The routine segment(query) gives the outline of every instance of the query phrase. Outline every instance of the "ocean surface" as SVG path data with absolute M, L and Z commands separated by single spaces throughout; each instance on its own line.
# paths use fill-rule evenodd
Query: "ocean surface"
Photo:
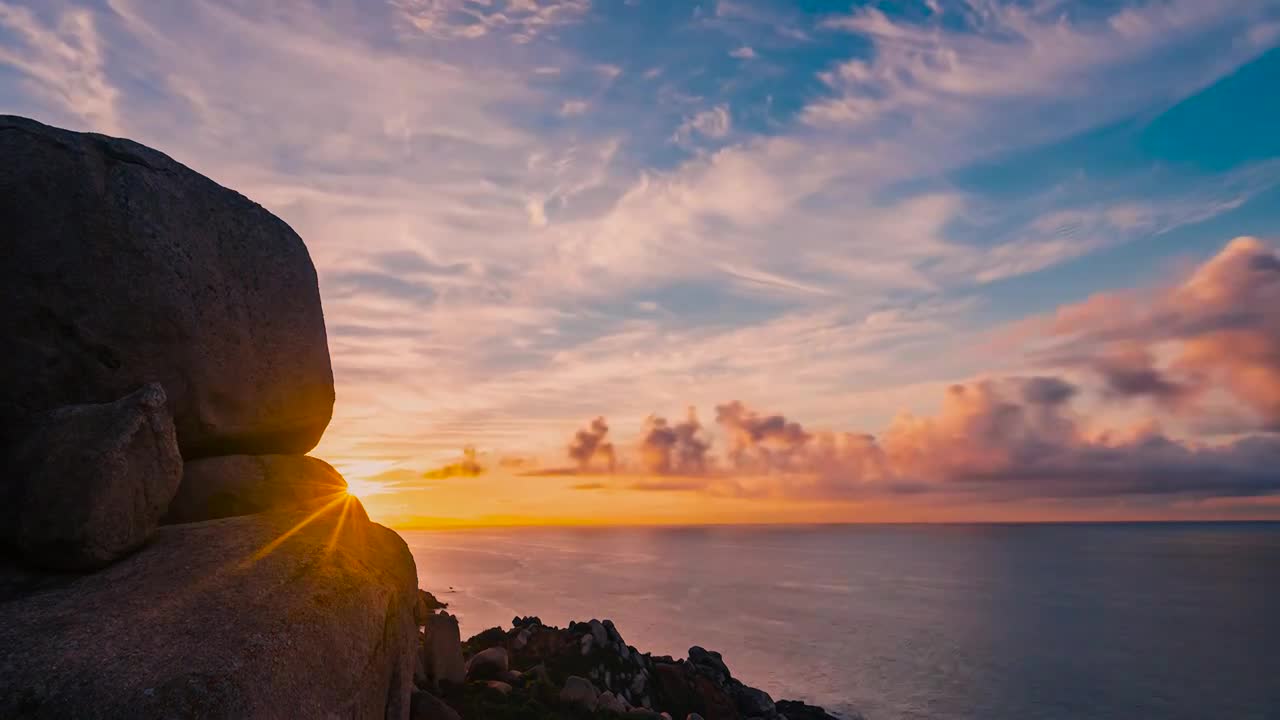
M 1280 524 L 937 525 L 619 529 L 516 529 L 402 533 L 417 560 L 420 585 L 437 593 L 460 617 L 464 638 L 489 626 L 509 627 L 513 615 L 537 615 L 547 624 L 611 617 L 627 642 L 644 651 L 683 657 L 694 643 L 721 652 L 733 675 L 778 697 L 806 700 L 838 713 L 859 710 L 870 720 L 909 718 L 1004 719 L 1280 719 Z

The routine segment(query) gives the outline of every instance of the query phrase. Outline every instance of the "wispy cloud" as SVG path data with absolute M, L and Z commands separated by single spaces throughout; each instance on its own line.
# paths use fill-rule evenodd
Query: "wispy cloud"
M 403 21 L 414 30 L 439 38 L 477 39 L 494 33 L 506 33 L 517 43 L 528 43 L 543 33 L 558 26 L 578 21 L 591 7 L 589 0 L 497 0 L 493 2 L 475 2 L 468 0 L 392 0 Z
M 45 18 L 29 8 L 0 1 L 0 28 L 12 34 L 12 42 L 0 45 L 0 66 L 8 65 L 21 73 L 30 92 L 44 100 L 77 127 L 112 133 L 121 132 L 115 104 L 120 94 L 107 75 L 105 53 L 94 14 L 87 10 L 50 8 Z

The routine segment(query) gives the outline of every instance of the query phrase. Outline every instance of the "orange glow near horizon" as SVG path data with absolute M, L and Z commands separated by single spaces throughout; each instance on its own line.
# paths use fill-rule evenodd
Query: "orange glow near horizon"
M 892 501 L 844 502 L 771 498 L 717 497 L 695 492 L 627 489 L 623 484 L 605 489 L 577 490 L 574 485 L 610 482 L 610 477 L 560 476 L 526 477 L 496 472 L 472 478 L 453 478 L 411 488 L 398 489 L 382 487 L 367 478 L 347 478 L 354 486 L 373 491 L 363 495 L 355 491 L 372 520 L 400 530 L 440 530 L 497 527 L 734 525 L 771 524 L 1027 522 L 1052 522 L 1268 519 L 1280 510 L 1280 499 L 1272 498 L 1191 502 L 1155 510 L 1125 503 L 1078 505 L 1061 501 L 1010 503 L 956 503 L 940 501 Z

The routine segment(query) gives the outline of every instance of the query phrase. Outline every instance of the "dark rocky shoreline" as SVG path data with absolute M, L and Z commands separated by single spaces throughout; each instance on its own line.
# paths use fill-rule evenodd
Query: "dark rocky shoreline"
M 774 701 L 766 692 L 749 686 L 734 677 L 719 653 L 693 645 L 684 659 L 652 655 L 627 644 L 611 620 L 572 621 L 567 628 L 545 625 L 538 617 L 515 617 L 509 629 L 494 627 L 459 642 L 457 621 L 431 593 L 420 590 L 415 614 L 422 628 L 412 707 L 414 720 L 448 720 L 479 718 L 604 718 L 711 720 L 839 720 L 822 708 L 791 700 Z

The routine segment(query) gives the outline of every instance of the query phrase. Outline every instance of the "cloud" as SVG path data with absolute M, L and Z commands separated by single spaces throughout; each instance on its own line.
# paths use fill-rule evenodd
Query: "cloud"
M 652 415 L 646 419 L 639 444 L 639 455 L 645 471 L 656 474 L 701 474 L 707 467 L 707 452 L 710 445 L 697 418 L 695 409 L 690 407 L 685 421 L 670 424 L 665 418 Z
M 107 76 L 106 55 L 93 13 L 86 9 L 55 10 L 56 16 L 48 24 L 30 9 L 0 1 L 0 27 L 13 34 L 14 45 L 0 45 L 0 66 L 9 65 L 25 77 L 30 91 L 42 97 L 74 121 L 75 126 L 109 134 L 119 133 L 122 129 L 115 109 L 121 93 Z
M 1253 428 L 1280 431 L 1280 311 L 1280 255 L 1272 245 L 1253 237 L 1239 237 L 1175 285 L 1150 290 L 1100 294 L 1081 302 L 1060 308 L 1041 330 L 1052 342 L 1038 353 L 1042 361 L 1089 369 L 1100 375 L 1111 394 L 1126 397 L 1147 397 L 1179 407 L 1188 414 L 1204 410 L 1198 401 L 1211 399 L 1213 392 L 1227 392 L 1252 413 Z
M 469 447 L 463 449 L 463 457 L 458 461 L 424 472 L 422 478 L 430 480 L 438 480 L 456 477 L 477 477 L 485 472 L 485 468 L 480 464 L 475 448 Z
M 570 459 L 577 463 L 579 469 L 585 471 L 591 469 L 593 461 L 598 460 L 604 463 L 608 471 L 614 471 L 616 460 L 613 444 L 606 440 L 609 430 L 607 423 L 603 417 L 596 417 L 589 426 L 576 432 L 568 447 L 567 452 Z
M 732 121 L 728 106 L 722 104 L 708 110 L 700 112 L 685 119 L 677 129 L 673 137 L 676 142 L 690 142 L 696 135 L 710 139 L 723 139 L 729 134 L 732 128 Z
M 579 21 L 591 7 L 589 0 L 495 0 L 491 2 L 473 2 L 469 0 L 392 0 L 403 21 L 414 30 L 437 38 L 454 39 L 477 39 L 496 32 L 507 33 L 516 43 L 528 43 L 548 29 Z
M 797 422 L 788 421 L 783 415 L 760 415 L 748 409 L 738 400 L 716 407 L 717 422 L 727 433 L 729 440 L 729 459 L 737 470 L 762 470 L 787 469 L 793 461 L 793 456 L 802 451 L 811 438 Z
M 567 100 L 562 103 L 559 114 L 564 117 L 569 117 L 581 115 L 587 112 L 591 104 L 583 100 Z
M 749 46 L 742 46 L 733 50 L 728 54 L 732 57 L 738 59 L 747 60 L 756 58 L 757 54 L 753 48 Z
M 849 14 L 826 19 L 825 28 L 858 34 L 873 43 L 872 57 L 847 60 L 820 76 L 837 94 L 806 106 L 803 119 L 816 126 L 856 126 L 913 116 L 927 124 L 974 121 L 974 100 L 983 102 L 982 113 L 1006 113 L 1006 122 L 1023 113 L 1027 98 L 1058 106 L 1064 114 L 1054 122 L 1086 120 L 1068 101 L 1096 89 L 1100 73 L 1112 73 L 1117 66 L 1130 68 L 1126 76 L 1109 75 L 1115 90 L 1126 88 L 1127 95 L 1105 111 L 1118 114 L 1167 92 L 1166 69 L 1150 62 L 1212 29 L 1235 27 L 1242 17 L 1274 18 L 1260 3 L 1245 0 L 1205 3 L 1195 0 L 1174 0 L 1121 7 L 1103 15 L 1067 14 L 1058 3 L 971 3 L 962 13 L 962 24 L 936 14 L 919 23 L 890 16 L 875 6 L 860 7 Z M 1184 88 L 1196 88 L 1223 71 L 1212 63 L 1181 78 Z M 1249 55 L 1265 51 L 1266 43 L 1246 40 L 1231 50 Z M 1087 111 L 1096 114 L 1100 108 L 1092 104 Z M 1240 62 L 1222 56 L 1218 62 Z
M 427 470 L 416 469 L 409 467 L 394 467 L 374 474 L 365 481 L 367 485 L 380 490 L 402 488 L 413 488 L 431 485 L 439 481 L 457 478 L 474 478 L 485 474 L 488 470 L 481 464 L 480 457 L 475 448 L 469 447 L 463 449 L 461 459 Z
M 978 381 L 950 386 L 936 415 L 901 414 L 880 435 L 807 429 L 782 415 L 757 413 L 736 401 L 719 406 L 719 425 L 731 444 L 728 456 L 720 461 L 704 459 L 699 469 L 687 468 L 666 478 L 672 466 L 641 464 L 624 472 L 641 478 L 624 482 L 624 490 L 703 493 L 719 496 L 827 500 L 930 496 L 969 501 L 1000 501 L 1142 497 L 1154 499 L 1240 497 L 1280 494 L 1280 435 L 1249 436 L 1229 443 L 1205 444 L 1171 438 L 1150 422 L 1122 430 L 1091 430 L 1071 408 L 1078 388 L 1059 378 L 1039 376 Z M 644 453 L 652 446 L 644 440 L 638 445 Z

